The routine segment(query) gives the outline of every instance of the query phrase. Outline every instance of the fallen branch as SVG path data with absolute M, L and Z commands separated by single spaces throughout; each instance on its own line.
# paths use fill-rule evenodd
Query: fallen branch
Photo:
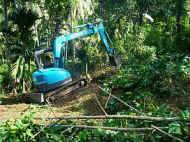
M 110 93 L 106 102 L 104 107 L 107 108 L 109 102 L 111 98 L 111 93 Z
M 110 101 L 110 97 L 114 98 L 115 99 L 124 105 L 137 112 L 138 113 L 143 115 L 144 113 L 141 112 L 127 103 L 122 100 L 114 95 L 113 95 L 98 85 L 97 86 L 98 88 L 104 92 L 109 95 L 108 98 L 107 102 L 106 103 L 107 106 L 109 99 Z
M 101 129 L 108 130 L 117 131 L 132 132 L 141 132 L 152 131 L 156 128 L 145 127 L 141 128 L 125 128 L 111 127 L 97 126 L 80 125 L 60 125 L 58 124 L 57 126 L 69 128 L 68 127 L 76 128 L 89 129 Z M 159 127 L 159 129 L 168 129 L 168 127 Z
M 144 116 L 140 116 L 124 115 L 98 115 L 96 116 L 70 116 L 54 117 L 49 117 L 45 118 L 37 117 L 34 119 L 43 119 L 50 120 L 54 119 L 57 120 L 55 119 L 64 120 L 80 119 L 125 119 L 138 120 L 142 120 L 157 121 L 167 121 L 172 122 L 170 121 L 175 121 L 190 122 L 190 120 L 186 120 L 182 119 L 179 117 L 158 117 Z
M 63 134 L 73 129 L 73 127 L 70 127 L 66 129 L 62 132 L 60 133 Z
M 105 115 L 107 116 L 108 115 L 104 108 L 103 107 L 98 99 L 99 98 L 95 95 L 94 95 L 98 105 L 104 114 Z
M 182 142 L 186 142 L 181 139 L 170 134 L 160 129 L 160 128 L 153 125 L 152 124 L 152 128 L 153 128 L 158 131 L 164 134 L 165 135 L 166 135 L 171 138 L 177 141 Z

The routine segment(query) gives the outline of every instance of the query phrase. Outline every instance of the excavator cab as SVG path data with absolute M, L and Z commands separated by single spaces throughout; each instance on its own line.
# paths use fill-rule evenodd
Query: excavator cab
M 70 72 L 63 68 L 61 68 L 53 67 L 53 63 L 51 55 L 47 56 L 43 56 L 48 54 L 49 53 L 51 54 L 53 53 L 51 48 L 47 48 L 49 49 L 44 49 L 36 51 L 35 51 L 34 55 L 36 64 L 38 69 L 32 74 L 33 83 L 35 88 L 41 93 L 45 93 L 52 90 L 57 88 L 68 83 L 72 81 L 71 75 Z M 47 60 L 43 61 L 43 59 L 42 58 L 48 59 L 48 63 Z

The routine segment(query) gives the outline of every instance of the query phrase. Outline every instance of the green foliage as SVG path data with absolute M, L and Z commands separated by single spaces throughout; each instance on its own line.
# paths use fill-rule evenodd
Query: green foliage
M 30 28 L 32 27 L 34 23 L 37 19 L 38 17 L 37 12 L 36 14 L 33 10 L 32 12 L 32 9 L 28 9 L 27 7 L 21 7 L 23 8 L 19 8 L 14 14 L 13 12 L 12 18 L 11 18 L 16 25 L 18 25 L 18 28 L 22 34 L 29 34 L 27 33 Z M 26 33 L 24 33 L 25 31 Z
M 182 134 L 181 125 L 178 123 L 174 122 L 170 124 L 169 125 L 169 133 L 174 134 L 182 135 L 180 134 Z
M 15 142 L 28 141 L 34 141 L 33 137 L 34 129 L 35 131 L 35 126 L 32 120 L 33 116 L 33 113 L 29 113 L 21 119 L 19 119 L 15 122 L 10 121 L 6 121 L 5 123 L 0 126 L 0 141 L 3 142 L 7 141 L 8 142 L 12 142 L 14 140 Z
M 189 110 L 185 110 L 180 112 L 182 118 L 186 120 L 189 120 L 190 118 L 190 111 Z
M 179 46 L 176 46 L 176 39 L 173 35 L 174 30 L 167 29 L 166 24 L 162 23 L 154 24 L 153 26 L 148 24 L 143 26 L 140 30 L 134 31 L 130 28 L 132 24 L 128 24 L 128 33 L 124 33 L 124 35 L 120 37 L 117 37 L 115 44 L 123 59 L 125 59 L 123 63 L 123 69 L 119 71 L 119 74 L 113 76 L 111 80 L 108 80 L 108 87 L 111 88 L 133 88 L 133 91 L 140 89 L 141 92 L 141 88 L 146 89 L 155 94 L 163 95 L 166 94 L 170 95 L 183 94 L 189 94 L 189 87 L 186 83 L 189 79 L 188 75 L 189 65 L 188 60 L 188 56 L 183 56 L 187 53 L 182 53 Z
M 22 142 L 35 141 L 33 142 L 42 141 L 51 141 L 55 142 L 64 141 L 65 137 L 64 136 L 60 134 L 60 129 L 58 128 L 48 128 L 44 129 L 42 125 L 38 125 L 34 123 L 34 117 L 35 113 L 30 110 L 30 111 L 27 112 L 24 117 L 15 121 L 9 121 L 9 120 L 0 125 L 0 142 L 11 142 L 13 141 L 18 142 Z
M 11 78 L 10 73 L 10 69 L 8 65 L 4 64 L 0 65 L 0 93 L 1 93 L 5 92 L 3 91 L 10 88 L 5 88 L 8 87 L 7 84 L 10 84 Z
M 121 132 L 117 132 L 109 131 L 110 130 L 105 131 L 97 129 L 98 130 L 84 130 L 80 132 L 79 133 L 78 135 L 73 141 L 81 142 L 90 141 L 102 142 L 103 141 L 118 142 L 118 141 L 123 142 L 128 141 L 137 142 L 141 142 L 143 141 L 142 138 L 132 134 L 126 134 Z

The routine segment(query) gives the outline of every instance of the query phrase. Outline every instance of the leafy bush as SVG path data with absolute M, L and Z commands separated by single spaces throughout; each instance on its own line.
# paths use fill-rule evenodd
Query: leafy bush
M 123 67 L 119 73 L 110 79 L 105 83 L 107 88 L 122 88 L 134 92 L 138 90 L 139 93 L 142 90 L 148 90 L 154 94 L 160 95 L 176 95 L 189 94 L 189 86 L 187 82 L 189 81 L 188 73 L 189 71 L 189 57 L 179 49 L 181 48 L 176 45 L 176 36 L 174 28 L 167 28 L 174 26 L 172 25 L 170 26 L 164 22 L 159 22 L 152 25 L 146 24 L 142 26 L 137 30 L 132 29 L 131 27 L 135 26 L 130 23 L 122 26 L 127 26 L 128 31 L 121 36 L 116 36 L 114 44 L 121 55 L 123 59 Z M 174 18 L 170 16 L 169 21 L 170 21 Z M 186 33 L 181 33 L 187 38 L 189 37 L 184 34 Z M 171 21 L 169 24 L 173 24 Z
M 11 88 L 8 88 L 12 86 L 10 84 L 11 82 L 11 78 L 10 69 L 8 65 L 4 64 L 0 65 L 0 93 L 2 93 L 6 92 Z M 10 85 L 7 85 L 8 84 Z
M 1 142 L 5 142 L 5 141 L 9 142 L 16 141 L 14 142 L 27 141 L 34 141 L 33 136 L 33 134 L 35 130 L 35 126 L 32 120 L 32 117 L 33 113 L 31 113 L 25 116 L 21 119 L 19 119 L 15 122 L 11 121 L 7 121 L 3 124 L 0 127 L 0 140 Z

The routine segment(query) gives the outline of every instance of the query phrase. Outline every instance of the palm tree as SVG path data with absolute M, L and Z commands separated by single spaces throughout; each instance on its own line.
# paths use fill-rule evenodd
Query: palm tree
M 26 90 L 30 89 L 31 79 L 31 74 L 33 67 L 32 68 L 34 58 L 33 57 L 33 52 L 35 47 L 35 43 L 32 37 L 32 33 L 31 28 L 34 24 L 38 17 L 38 16 L 32 9 L 28 8 L 27 9 L 26 5 L 15 10 L 10 18 L 11 21 L 12 19 L 13 24 L 17 26 L 15 34 L 11 34 L 7 37 L 9 42 L 12 38 L 13 43 L 8 45 L 10 46 L 7 49 L 7 58 L 8 58 L 10 63 L 11 63 L 12 76 L 14 80 L 14 88 L 19 91 L 25 92 Z

